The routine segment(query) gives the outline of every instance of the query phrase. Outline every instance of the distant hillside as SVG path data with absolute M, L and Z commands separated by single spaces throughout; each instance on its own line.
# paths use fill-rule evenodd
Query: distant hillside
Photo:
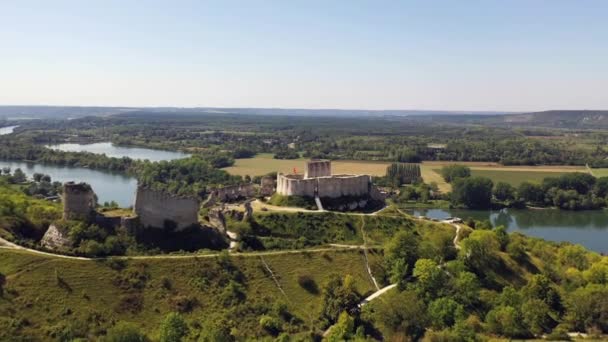
M 486 121 L 495 121 L 502 123 L 516 125 L 520 125 L 561 128 L 604 128 L 608 127 L 608 110 L 551 110 L 547 111 L 521 114 L 502 115 L 487 119 Z
M 375 117 L 394 116 L 401 117 L 446 115 L 444 116 L 492 115 L 506 114 L 506 112 L 474 111 L 417 110 L 375 110 L 341 109 L 310 109 L 288 108 L 235 108 L 201 107 L 184 108 L 180 107 L 90 107 L 68 106 L 0 106 L 0 118 L 19 119 L 44 118 L 55 118 L 60 119 L 90 116 L 104 116 L 138 111 L 148 113 L 158 113 L 176 115 L 233 114 L 248 115 L 291 116 L 336 117 Z

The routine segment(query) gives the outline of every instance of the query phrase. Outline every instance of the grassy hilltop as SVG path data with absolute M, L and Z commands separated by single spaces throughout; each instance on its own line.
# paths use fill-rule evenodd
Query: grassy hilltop
M 325 213 L 258 213 L 250 227 L 240 227 L 264 242 L 280 237 L 285 244 L 305 238 L 304 250 L 277 250 L 227 254 L 123 257 L 94 260 L 75 260 L 4 248 L 0 249 L 0 273 L 3 280 L 0 301 L 0 340 L 47 340 L 70 341 L 76 338 L 97 339 L 112 333 L 115 326 L 127 321 L 152 340 L 159 340 L 168 313 L 179 313 L 189 329 L 184 341 L 213 340 L 219 336 L 244 340 L 274 340 L 277 336 L 306 341 L 338 321 L 331 338 L 348 339 L 356 337 L 355 326 L 369 338 L 399 339 L 406 337 L 448 338 L 453 341 L 482 339 L 486 336 L 531 337 L 545 333 L 561 336 L 567 331 L 590 330 L 601 334 L 607 322 L 603 318 L 608 270 L 606 258 L 569 244 L 556 244 L 519 235 L 506 235 L 502 230 L 488 230 L 481 223 L 474 229 L 461 225 L 459 237 L 454 245 L 456 229 L 451 225 L 415 220 L 391 208 L 378 215 L 371 216 Z M 396 282 L 398 286 L 357 312 L 355 303 L 376 290 L 367 266 L 380 287 Z M 364 244 L 371 247 L 366 256 L 362 249 L 342 249 L 327 247 L 328 243 Z M 531 315 L 529 309 L 536 306 L 540 308 Z

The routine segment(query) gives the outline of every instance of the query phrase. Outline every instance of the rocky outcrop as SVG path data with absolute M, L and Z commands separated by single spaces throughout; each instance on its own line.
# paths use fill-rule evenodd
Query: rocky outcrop
M 57 226 L 55 224 L 51 224 L 44 235 L 41 241 L 41 245 L 46 248 L 53 249 L 53 250 L 58 249 L 68 248 L 72 246 L 71 240 L 69 238 L 68 234 L 68 230 Z
M 134 210 L 139 219 L 139 223 L 144 227 L 164 228 L 166 227 L 180 230 L 187 227 L 198 224 L 198 214 L 200 207 L 200 203 L 197 197 L 182 197 L 138 186 Z

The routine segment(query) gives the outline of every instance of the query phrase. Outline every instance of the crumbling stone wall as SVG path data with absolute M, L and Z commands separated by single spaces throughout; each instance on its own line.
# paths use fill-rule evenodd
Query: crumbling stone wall
M 68 182 L 63 185 L 63 214 L 62 216 L 64 220 L 87 220 L 93 217 L 96 203 L 96 196 L 91 187 L 85 183 L 80 183 Z
M 227 186 L 222 188 L 216 188 L 211 190 L 207 199 L 203 205 L 203 207 L 209 207 L 213 206 L 216 202 L 230 202 L 242 199 L 247 199 L 255 197 L 256 193 L 253 183 L 245 183 L 231 186 Z
M 275 179 L 272 177 L 268 176 L 264 176 L 261 180 L 260 189 L 260 195 L 263 196 L 271 196 L 275 191 Z
M 200 203 L 197 197 L 182 197 L 138 186 L 135 203 L 134 210 L 139 219 L 139 223 L 144 227 L 149 227 L 162 228 L 169 224 L 175 224 L 175 229 L 179 230 L 193 225 L 198 224 L 198 214 L 200 207 Z

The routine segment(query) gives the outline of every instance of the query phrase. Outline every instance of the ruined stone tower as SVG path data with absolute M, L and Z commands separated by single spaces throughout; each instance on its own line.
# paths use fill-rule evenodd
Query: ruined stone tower
M 80 183 L 68 182 L 63 185 L 63 220 L 87 220 L 91 218 L 94 213 L 96 198 L 95 194 L 89 184 L 85 183 Z
M 331 168 L 331 160 L 311 160 L 306 162 L 306 168 L 304 178 L 306 179 L 310 178 L 327 177 L 332 175 Z

